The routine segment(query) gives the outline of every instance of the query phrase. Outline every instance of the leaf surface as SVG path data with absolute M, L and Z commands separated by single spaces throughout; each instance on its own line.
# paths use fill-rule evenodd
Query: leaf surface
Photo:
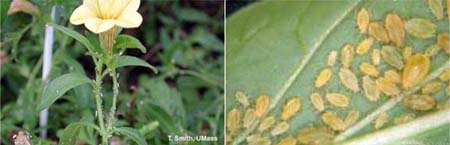
M 419 17 L 428 19 L 437 25 L 437 32 L 449 32 L 449 20 L 439 21 L 435 20 L 424 1 L 416 0 L 378 1 L 356 0 L 348 1 L 291 1 L 277 2 L 269 1 L 252 4 L 229 17 L 227 21 L 226 77 L 227 111 L 239 106 L 234 96 L 237 91 L 244 91 L 253 105 L 258 95 L 265 94 L 271 96 L 269 113 L 275 116 L 280 123 L 280 113 L 286 100 L 292 97 L 299 97 L 302 103 L 300 112 L 287 122 L 291 125 L 288 131 L 280 137 L 271 137 L 272 142 L 277 142 L 285 136 L 298 134 L 299 130 L 310 125 L 317 126 L 325 126 L 320 117 L 321 113 L 314 109 L 309 98 L 312 93 L 317 92 L 323 95 L 334 92 L 344 94 L 350 98 L 350 106 L 343 108 L 335 107 L 326 102 L 326 110 L 336 112 L 339 117 L 343 118 L 350 110 L 355 109 L 360 112 L 360 118 L 356 122 L 362 124 L 355 132 L 345 138 L 347 139 L 376 132 L 369 117 L 369 122 L 360 123 L 360 121 L 374 113 L 384 106 L 389 115 L 389 122 L 382 128 L 389 128 L 394 126 L 393 119 L 401 114 L 412 112 L 418 117 L 425 115 L 432 115 L 437 109 L 424 112 L 417 112 L 402 106 L 401 99 L 395 101 L 386 96 L 382 95 L 380 100 L 373 102 L 367 100 L 362 89 L 358 92 L 352 92 L 341 84 L 338 73 L 341 66 L 340 53 L 341 47 L 348 43 L 355 46 L 369 35 L 360 33 L 356 26 L 356 14 L 362 8 L 366 8 L 370 12 L 371 22 L 384 22 L 384 17 L 391 12 L 399 14 L 405 21 L 410 18 Z M 412 47 L 414 52 L 424 52 L 426 47 L 436 42 L 435 38 L 421 40 L 407 34 L 405 38 L 405 44 Z M 431 65 L 430 74 L 439 72 L 449 65 L 449 56 L 442 51 L 431 58 Z M 363 75 L 358 66 L 363 62 L 371 62 L 370 55 L 359 55 L 355 54 L 355 58 L 350 68 L 356 75 L 359 80 L 360 88 Z M 314 88 L 314 82 L 318 73 L 325 68 L 331 68 L 332 72 L 331 78 L 326 85 L 320 88 Z M 327 57 L 331 50 L 338 51 L 337 63 L 333 66 L 327 66 Z M 445 102 L 449 97 L 445 93 L 445 89 L 440 90 L 432 96 L 439 102 Z M 236 143 L 244 141 L 245 137 L 253 133 L 252 129 L 242 129 L 238 135 Z M 376 68 L 381 72 L 394 68 L 383 62 Z M 374 49 L 380 49 L 383 44 L 377 40 L 369 52 Z M 437 143 L 445 142 L 446 131 L 442 137 Z M 430 81 L 436 78 L 436 74 L 431 76 Z M 414 93 L 420 90 L 419 88 L 409 93 Z M 444 89 L 448 84 L 442 83 Z M 392 105 L 385 106 L 390 101 Z
M 43 109 L 47 108 L 51 105 L 65 93 L 69 90 L 77 86 L 90 82 L 90 79 L 85 76 L 85 75 L 77 73 L 70 73 L 61 76 L 57 78 L 50 82 L 44 90 L 41 97 L 39 104 L 37 107 L 38 112 L 39 111 Z

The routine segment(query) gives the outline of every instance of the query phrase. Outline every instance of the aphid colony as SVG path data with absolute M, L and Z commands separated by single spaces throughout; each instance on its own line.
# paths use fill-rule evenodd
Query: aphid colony
M 321 92 L 320 90 L 330 82 L 332 77 L 338 77 L 341 85 L 353 93 L 361 93 L 371 102 L 376 102 L 383 95 L 393 98 L 406 91 L 420 84 L 422 90 L 403 98 L 403 105 L 413 111 L 427 111 L 436 108 L 440 110 L 450 108 L 450 102 L 439 103 L 433 98 L 433 94 L 444 88 L 449 92 L 450 69 L 446 70 L 439 76 L 439 80 L 434 80 L 426 84 L 421 83 L 429 72 L 432 58 L 443 51 L 450 55 L 450 40 L 448 32 L 436 32 L 436 25 L 429 20 L 422 18 L 414 18 L 406 19 L 393 12 L 386 15 L 383 22 L 379 21 L 371 21 L 370 14 L 365 8 L 361 8 L 356 15 L 356 22 L 358 31 L 366 37 L 356 45 L 348 43 L 343 44 L 340 52 L 333 50 L 328 53 L 327 67 L 318 72 L 314 81 L 315 91 L 310 94 L 308 101 L 320 115 L 320 119 L 325 126 L 309 126 L 299 130 L 297 136 L 288 136 L 279 140 L 277 144 L 282 145 L 310 144 L 314 145 L 321 144 L 330 144 L 336 132 L 341 132 L 355 124 L 360 117 L 360 111 L 353 109 L 347 109 L 346 116 L 342 117 L 330 109 L 337 108 L 349 108 L 352 99 L 343 93 L 335 92 Z M 250 132 L 245 139 L 250 145 L 267 145 L 274 144 L 267 135 L 277 136 L 287 132 L 290 127 L 288 121 L 301 111 L 303 101 L 297 96 L 287 98 L 279 115 L 268 114 L 268 110 L 271 103 L 269 96 L 264 94 L 256 97 L 254 108 L 250 108 L 250 104 L 245 93 L 237 90 L 235 97 L 241 106 L 246 109 L 244 113 L 235 108 L 230 110 L 227 114 L 227 142 L 231 141 L 236 133 L 242 128 L 250 128 L 255 124 L 256 131 Z M 429 46 L 422 52 L 413 52 L 413 48 L 406 43 L 405 39 L 409 35 L 420 40 L 436 38 L 435 44 Z M 444 19 L 443 4 L 441 0 L 426 0 L 430 10 L 437 20 Z M 376 129 L 381 129 L 389 120 L 389 112 L 382 112 L 375 119 L 372 126 Z M 394 124 L 401 124 L 411 121 L 416 117 L 413 112 L 400 115 L 393 119 Z M 353 60 L 359 56 L 369 56 L 370 60 L 361 62 L 358 67 L 353 68 Z M 383 62 L 388 65 L 389 69 L 382 71 L 377 68 Z M 332 68 L 338 63 L 338 56 L 340 56 L 340 63 L 338 72 L 333 72 Z M 447 12 L 450 19 L 450 0 L 447 0 Z M 371 48 L 375 43 L 379 43 L 382 48 Z M 361 77 L 356 76 L 355 71 L 360 71 Z

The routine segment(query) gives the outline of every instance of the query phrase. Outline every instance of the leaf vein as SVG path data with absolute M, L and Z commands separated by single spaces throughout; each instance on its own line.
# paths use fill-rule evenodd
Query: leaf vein
M 296 66 L 294 72 L 289 76 L 287 81 L 282 85 L 280 90 L 275 94 L 274 100 L 269 109 L 269 111 L 273 109 L 278 103 L 282 97 L 292 85 L 293 83 L 297 78 L 303 70 L 305 66 L 309 63 L 312 57 L 315 53 L 320 47 L 333 30 L 347 17 L 349 13 L 355 9 L 357 5 L 362 1 L 358 0 L 338 18 L 324 34 L 319 39 L 313 46 L 310 52 L 305 55 L 304 59 Z

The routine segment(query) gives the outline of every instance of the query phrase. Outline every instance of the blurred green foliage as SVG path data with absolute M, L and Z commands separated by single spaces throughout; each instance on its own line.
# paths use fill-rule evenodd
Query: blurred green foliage
M 145 46 L 148 52 L 144 53 L 137 49 L 127 50 L 126 54 L 138 57 L 158 67 L 160 73 L 155 75 L 148 69 L 137 67 L 127 67 L 119 70 L 120 88 L 117 113 L 119 120 L 115 126 L 126 126 L 139 130 L 149 144 L 179 144 L 179 142 L 168 142 L 168 135 L 195 135 L 218 136 L 219 142 L 186 142 L 186 144 L 223 144 L 223 75 L 224 49 L 223 38 L 223 2 L 217 1 L 160 1 L 142 1 L 139 11 L 144 16 L 144 23 L 137 29 L 125 29 L 121 32 L 137 37 Z M 57 10 L 55 23 L 66 26 L 86 35 L 90 35 L 88 31 L 81 26 L 74 26 L 68 23 L 68 18 L 73 10 L 81 2 L 64 0 L 30 0 L 39 10 L 41 15 L 35 16 L 23 13 L 7 14 L 11 1 L 0 1 L 1 51 L 6 53 L 7 60 L 2 63 L 0 68 L 1 90 L 1 134 L 0 143 L 9 145 L 11 136 L 17 131 L 24 130 L 32 134 L 34 144 L 55 144 L 63 134 L 63 130 L 72 122 L 86 122 L 95 123 L 95 104 L 91 88 L 88 84 L 79 86 L 67 93 L 53 105 L 49 109 L 48 139 L 39 138 L 39 113 L 36 108 L 45 84 L 41 79 L 42 55 L 44 43 L 44 34 L 45 24 L 51 22 L 51 8 L 56 5 Z M 86 52 L 82 45 L 71 38 L 55 30 L 55 41 L 53 47 L 52 69 L 50 75 L 50 80 L 67 73 L 74 72 L 84 73 L 92 78 L 94 74 L 94 64 L 85 54 Z M 99 140 L 97 132 L 90 128 L 81 128 L 77 142 L 87 144 L 98 144 Z M 107 77 L 103 91 L 106 108 L 109 108 L 112 100 L 111 80 Z M 132 140 L 125 138 L 118 138 L 124 144 L 132 144 Z M 88 37 L 95 38 L 94 34 Z

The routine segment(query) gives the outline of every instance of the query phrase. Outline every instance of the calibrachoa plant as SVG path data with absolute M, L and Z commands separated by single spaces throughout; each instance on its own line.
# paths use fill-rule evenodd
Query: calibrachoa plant
M 122 28 L 135 28 L 141 25 L 142 21 L 142 17 L 137 11 L 140 4 L 140 0 L 84 0 L 82 5 L 75 9 L 70 18 L 70 22 L 75 25 L 84 24 L 87 29 L 99 36 L 99 41 L 85 37 L 77 32 L 67 28 L 54 24 L 48 24 L 77 40 L 85 46 L 95 65 L 95 77 L 92 81 L 83 74 L 73 73 L 66 74 L 55 79 L 47 86 L 43 93 L 41 101 L 38 107 L 38 111 L 48 107 L 66 92 L 72 88 L 87 83 L 91 83 L 93 90 L 93 95 L 96 101 L 98 125 L 86 122 L 71 123 L 65 130 L 75 130 L 81 126 L 91 127 L 97 130 L 101 136 L 103 145 L 108 144 L 108 140 L 114 133 L 126 135 L 135 141 L 139 144 L 146 144 L 145 141 L 137 131 L 131 128 L 125 127 L 114 127 L 115 122 L 116 102 L 119 92 L 119 88 L 117 68 L 125 66 L 134 65 L 147 67 L 151 69 L 157 74 L 157 70 L 153 66 L 138 58 L 130 56 L 122 55 L 127 48 L 137 48 L 142 51 L 146 51 L 144 46 L 134 37 L 127 35 L 119 35 Z M 104 112 L 103 104 L 102 83 L 103 78 L 108 75 L 112 78 L 113 85 L 113 89 L 112 103 L 109 112 Z M 72 135 L 64 134 L 60 142 L 66 144 L 75 144 L 76 138 L 70 137 Z

